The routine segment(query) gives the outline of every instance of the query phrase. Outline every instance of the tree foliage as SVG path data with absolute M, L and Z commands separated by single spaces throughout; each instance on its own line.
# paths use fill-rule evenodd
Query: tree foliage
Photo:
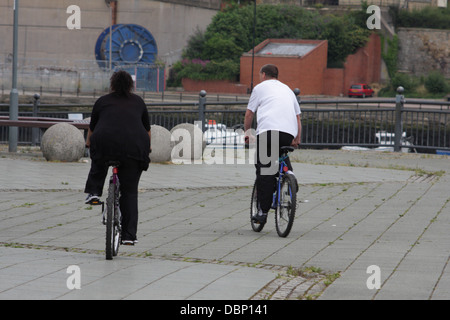
M 199 80 L 216 79 L 224 79 L 237 80 L 239 73 L 239 64 L 241 55 L 266 39 L 271 38 L 310 39 L 328 40 L 328 66 L 342 66 L 347 56 L 353 53 L 359 48 L 365 45 L 370 32 L 365 25 L 365 21 L 360 13 L 349 13 L 340 17 L 332 15 L 322 16 L 316 11 L 310 11 L 298 6 L 290 5 L 275 5 L 263 4 L 257 6 L 256 22 L 254 31 L 254 8 L 253 4 L 239 6 L 231 4 L 224 10 L 217 13 L 213 18 L 211 23 L 204 32 L 197 30 L 189 40 L 186 48 L 183 53 L 184 63 L 179 62 L 173 67 L 177 78 L 186 77 Z M 202 60 L 204 65 L 191 62 L 197 60 Z M 224 69 L 217 73 L 219 66 Z M 255 32 L 255 38 L 253 42 L 253 33 Z
M 436 71 L 434 71 L 429 74 L 425 80 L 425 88 L 431 93 L 447 93 L 450 88 L 449 87 L 444 76 L 440 73 Z
M 443 8 L 430 6 L 425 7 L 421 9 L 415 9 L 411 11 L 407 10 L 402 10 L 396 6 L 392 6 L 388 9 L 396 28 L 401 27 L 427 28 L 436 29 L 450 29 L 450 6 L 447 6 L 447 8 Z

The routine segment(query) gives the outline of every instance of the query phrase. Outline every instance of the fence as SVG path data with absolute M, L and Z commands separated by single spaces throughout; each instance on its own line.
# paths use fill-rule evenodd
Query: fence
M 406 150 L 427 153 L 450 152 L 450 102 L 439 101 L 407 100 L 399 93 L 395 99 L 351 99 L 329 100 L 301 100 L 302 118 L 302 147 L 313 148 L 369 148 L 392 149 L 396 151 Z M 206 92 L 201 92 L 198 101 L 188 102 L 147 103 L 151 124 L 162 126 L 169 130 L 181 123 L 193 123 L 201 120 L 205 133 L 206 142 L 222 141 L 227 144 L 231 135 L 236 142 L 236 133 L 242 134 L 243 125 L 247 101 L 228 101 L 208 102 Z M 84 118 L 90 116 L 92 105 L 40 105 L 37 98 L 35 104 L 19 105 L 19 116 L 32 116 L 62 118 L 69 118 L 69 114 L 78 113 Z M 24 145 L 33 144 L 32 128 L 19 128 L 18 143 Z M 0 143 L 8 143 L 8 127 L 0 127 Z M 7 116 L 7 105 L 0 105 L 0 116 Z

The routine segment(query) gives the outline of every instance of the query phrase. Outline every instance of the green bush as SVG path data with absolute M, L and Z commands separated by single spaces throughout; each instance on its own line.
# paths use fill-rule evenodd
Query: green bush
M 411 98 L 417 98 L 440 99 L 444 97 L 450 90 L 450 81 L 446 80 L 442 74 L 436 71 L 435 71 L 426 76 L 416 77 L 402 73 L 396 73 L 392 78 L 389 84 L 376 93 L 380 97 L 392 97 L 396 95 L 396 91 L 399 86 L 403 86 L 405 90 L 404 95 Z
M 404 73 L 397 73 L 392 77 L 391 81 L 391 85 L 393 90 L 396 91 L 399 86 L 402 86 L 405 90 L 405 92 L 411 92 L 415 91 L 415 90 L 419 84 L 419 81 L 414 77 Z
M 173 77 L 178 80 L 173 83 L 180 83 L 182 78 L 187 78 L 195 80 L 236 80 L 236 76 L 239 72 L 240 65 L 234 61 L 229 59 L 221 61 L 215 61 L 195 59 L 190 60 L 185 58 L 181 63 L 177 65 L 176 75 Z
M 253 35 L 254 9 L 253 2 L 248 2 L 241 1 L 241 6 L 235 5 L 233 0 L 230 5 L 215 15 L 211 23 L 204 32 L 197 29 L 193 36 L 188 40 L 188 44 L 183 53 L 184 62 L 174 65 L 168 83 L 176 85 L 180 83 L 180 79 L 184 77 L 196 80 L 206 80 L 223 79 L 234 80 L 238 78 L 240 69 L 240 58 L 243 53 L 251 50 L 253 46 Z M 269 38 L 314 39 L 328 40 L 328 64 L 335 66 L 342 66 L 347 56 L 353 53 L 360 47 L 364 46 L 371 32 L 366 27 L 362 18 L 352 13 L 348 13 L 343 17 L 337 17 L 332 15 L 322 16 L 316 11 L 310 11 L 295 5 L 276 5 L 262 4 L 257 6 L 256 29 L 254 44 L 256 45 Z
M 449 90 L 449 88 L 445 78 L 441 73 L 435 71 L 431 73 L 430 73 L 426 79 L 425 80 L 424 85 L 428 92 L 433 93 L 447 93 Z
M 387 44 L 387 53 L 385 49 L 385 44 L 384 37 L 382 37 L 381 46 L 381 55 L 385 63 L 390 77 L 393 77 L 397 71 L 398 54 L 399 48 L 399 43 L 398 36 L 394 35 L 392 39 L 386 38 Z
M 450 29 L 450 6 L 447 6 L 447 8 L 441 8 L 437 7 L 427 6 L 427 7 L 410 11 L 406 10 L 402 10 L 397 7 L 390 9 L 390 13 L 393 18 L 396 27 L 408 27 L 421 28 L 444 29 Z

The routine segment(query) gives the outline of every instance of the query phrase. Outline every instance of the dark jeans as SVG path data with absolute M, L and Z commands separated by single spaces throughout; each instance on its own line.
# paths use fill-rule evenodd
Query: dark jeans
M 129 159 L 129 158 L 121 162 L 119 169 L 118 176 L 120 184 L 120 189 L 121 195 L 119 200 L 122 217 L 122 239 L 127 240 L 136 240 L 137 227 L 138 221 L 138 185 L 143 170 L 141 162 L 133 159 Z M 85 193 L 95 194 L 101 196 L 105 180 L 108 174 L 108 167 L 102 162 L 96 162 L 92 161 L 91 168 L 86 182 Z
M 262 211 L 266 213 L 270 210 L 272 203 L 273 195 L 276 185 L 276 175 L 279 169 L 276 163 L 280 154 L 279 149 L 283 146 L 290 146 L 294 138 L 293 136 L 284 132 L 272 131 L 268 131 L 262 133 L 257 136 L 257 161 L 255 165 L 256 169 L 257 200 Z M 288 167 L 292 172 L 293 168 L 288 157 L 285 161 Z

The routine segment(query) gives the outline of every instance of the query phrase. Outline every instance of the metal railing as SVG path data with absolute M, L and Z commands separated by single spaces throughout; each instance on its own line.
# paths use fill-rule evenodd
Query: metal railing
M 301 147 L 312 148 L 339 148 L 343 147 L 366 148 L 390 148 L 396 151 L 407 150 L 428 153 L 434 153 L 438 150 L 450 151 L 450 102 L 403 99 L 401 87 L 395 98 L 372 99 L 341 99 L 301 100 L 302 118 L 302 140 Z M 246 108 L 248 101 L 208 101 L 206 92 L 201 91 L 197 102 L 169 102 L 147 103 L 151 124 L 161 126 L 169 130 L 179 124 L 200 121 L 204 130 L 212 124 L 220 125 L 222 136 L 226 142 L 227 133 L 236 136 L 236 129 L 242 130 Z M 34 116 L 60 118 L 69 118 L 70 114 L 78 113 L 84 118 L 90 117 L 92 105 L 42 105 L 37 95 L 34 104 L 20 105 L 19 116 Z M 38 144 L 40 140 L 33 138 L 33 128 L 19 128 L 19 144 L 25 145 Z M 8 127 L 0 127 L 0 143 L 8 143 Z M 0 104 L 0 115 L 8 115 L 7 110 L 8 105 Z M 212 137 L 207 136 L 211 130 L 205 133 L 205 139 L 210 142 Z M 39 136 L 44 132 L 41 128 Z

